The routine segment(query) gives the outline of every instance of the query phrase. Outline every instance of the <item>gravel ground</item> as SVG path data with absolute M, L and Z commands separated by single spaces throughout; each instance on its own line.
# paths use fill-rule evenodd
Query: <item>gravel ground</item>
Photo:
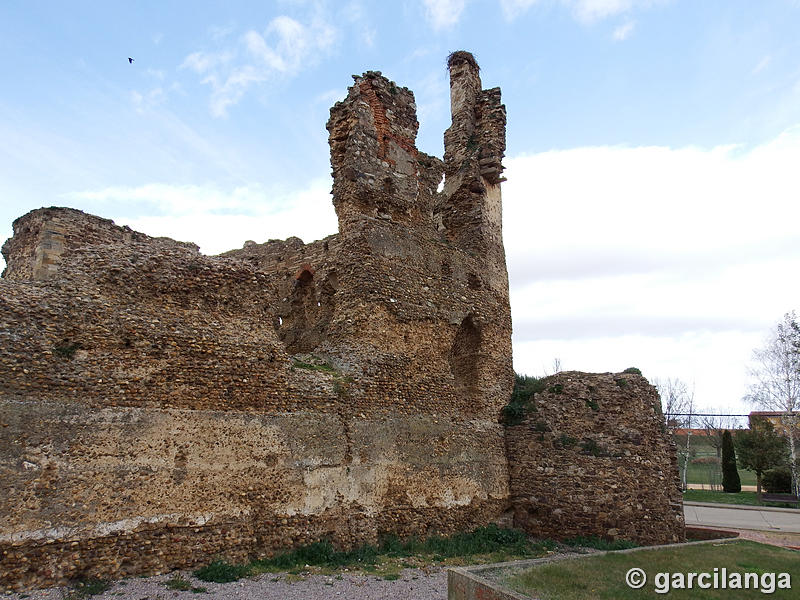
M 758 542 L 795 549 L 800 549 L 800 534 L 794 533 L 787 533 L 767 531 L 745 530 L 738 530 L 740 534 L 740 539 L 746 539 Z
M 427 569 L 404 569 L 397 580 L 385 580 L 374 575 L 343 573 L 339 575 L 310 575 L 297 582 L 293 575 L 288 582 L 285 574 L 265 574 L 225 584 L 202 582 L 193 577 L 190 571 L 180 573 L 195 586 L 206 588 L 207 592 L 175 591 L 167 588 L 164 583 L 176 573 L 145 578 L 133 578 L 114 583 L 111 588 L 102 594 L 91 596 L 92 600 L 203 600 L 221 599 L 230 600 L 319 600 L 333 598 L 344 598 L 362 600 L 443 600 L 447 598 L 447 577 L 445 569 L 432 567 Z M 70 590 L 63 588 L 50 588 L 24 593 L 7 594 L 2 598 L 10 600 L 66 600 Z

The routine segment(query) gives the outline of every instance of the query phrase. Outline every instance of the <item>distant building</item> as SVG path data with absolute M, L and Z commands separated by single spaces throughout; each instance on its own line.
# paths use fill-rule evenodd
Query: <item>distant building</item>
M 780 411 L 752 411 L 749 415 L 750 422 L 754 418 L 761 418 L 770 421 L 774 426 L 776 431 L 782 435 L 788 435 L 788 431 L 793 427 L 796 438 L 800 432 L 800 412 Z

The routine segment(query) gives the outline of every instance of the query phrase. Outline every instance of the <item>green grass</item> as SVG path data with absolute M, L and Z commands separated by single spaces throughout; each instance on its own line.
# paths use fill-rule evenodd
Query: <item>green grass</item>
M 756 492 L 749 492 L 729 493 L 705 490 L 686 490 L 683 496 L 686 501 L 721 503 L 729 504 L 759 506 L 761 505 L 773 507 L 794 508 L 797 506 L 792 504 L 769 502 L 759 503 Z
M 687 479 L 687 483 L 708 485 L 711 484 L 708 465 L 690 463 L 688 466 Z M 741 485 L 756 485 L 757 483 L 755 472 L 738 469 Z M 716 480 L 721 484 L 721 474 Z
M 336 369 L 328 363 L 318 364 L 307 363 L 296 359 L 294 359 L 292 365 L 292 369 L 303 369 L 316 371 L 330 373 L 337 373 Z
M 692 436 L 691 447 L 694 451 L 689 463 L 687 473 L 687 483 L 708 485 L 712 482 L 709 470 L 709 465 L 701 464 L 691 464 L 692 459 L 711 457 L 716 457 L 716 450 L 704 440 L 696 436 Z M 742 485 L 756 485 L 756 476 L 754 472 L 740 468 L 738 471 Z M 685 446 L 686 440 L 686 436 L 676 436 L 676 443 L 681 447 Z M 721 484 L 721 472 L 716 475 L 716 482 Z M 679 468 L 683 469 L 683 462 L 679 459 Z
M 180 574 L 176 573 L 171 578 L 164 582 L 165 587 L 174 591 L 190 591 L 193 593 L 203 593 L 207 592 L 207 588 L 194 586 L 191 582 Z
M 63 600 L 82 600 L 95 595 L 101 594 L 111 588 L 111 582 L 103 579 L 92 578 L 77 581 L 71 585 L 69 591 L 63 595 Z
M 578 537 L 565 540 L 563 543 L 569 546 L 575 546 L 592 548 L 605 551 L 614 550 L 623 550 L 637 547 L 639 545 L 634 542 L 622 539 L 610 541 L 596 536 Z
M 245 565 L 233 565 L 221 560 L 217 560 L 206 566 L 195 571 L 194 575 L 199 579 L 207 582 L 226 583 L 232 582 L 247 576 L 251 573 L 250 567 Z
M 525 418 L 527 414 L 536 411 L 534 395 L 545 390 L 546 386 L 546 380 L 519 374 L 515 374 L 515 382 L 509 403 L 502 409 L 502 420 L 505 425 L 511 426 L 520 424 Z
M 470 532 L 458 533 L 448 536 L 431 536 L 423 539 L 413 538 L 404 540 L 394 537 L 388 537 L 378 546 L 364 545 L 349 551 L 337 550 L 327 539 L 245 565 L 234 565 L 221 561 L 216 561 L 194 572 L 200 580 L 224 583 L 262 573 L 287 572 L 292 575 L 299 575 L 312 568 L 329 573 L 341 568 L 366 571 L 390 580 L 398 577 L 403 568 L 419 567 L 434 562 L 453 565 L 470 563 L 499 562 L 509 560 L 542 556 L 557 546 L 553 541 L 532 541 L 520 530 L 501 528 L 493 524 Z
M 743 574 L 747 572 L 757 573 L 760 579 L 763 573 L 789 573 L 795 590 L 776 589 L 773 594 L 762 594 L 768 598 L 788 599 L 797 597 L 797 586 L 800 582 L 800 555 L 796 551 L 744 541 L 722 544 L 709 544 L 648 550 L 625 554 L 608 554 L 601 556 L 560 561 L 535 567 L 507 576 L 504 583 L 517 591 L 546 600 L 583 600 L 587 599 L 630 600 L 659 597 L 656 593 L 655 579 L 658 573 L 713 573 L 715 568 Z M 674 599 L 737 599 L 761 597 L 762 593 L 753 589 L 698 589 L 696 584 L 693 589 L 675 589 L 662 596 Z M 643 569 L 648 577 L 647 584 L 641 590 L 632 590 L 625 582 L 625 574 L 634 566 Z
M 54 347 L 54 353 L 64 358 L 69 359 L 73 357 L 75 353 L 82 346 L 78 343 L 71 343 L 65 342 L 61 344 Z

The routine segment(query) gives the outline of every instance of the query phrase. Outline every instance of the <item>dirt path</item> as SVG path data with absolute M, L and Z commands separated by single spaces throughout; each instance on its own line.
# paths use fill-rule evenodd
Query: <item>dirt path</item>
M 744 530 L 739 530 L 740 538 L 768 544 L 800 550 L 800 534 L 796 533 L 783 533 L 762 531 Z
M 365 600 L 445 600 L 447 596 L 447 576 L 444 569 L 439 567 L 426 569 L 405 569 L 397 580 L 388 580 L 372 575 L 344 573 L 337 575 L 311 575 L 298 580 L 296 576 L 288 576 L 284 574 L 266 574 L 225 584 L 210 583 L 199 581 L 189 572 L 179 573 L 195 587 L 206 591 L 181 591 L 169 589 L 166 584 L 175 574 L 123 580 L 115 583 L 106 592 L 90 597 L 94 600 L 323 600 L 335 598 Z M 29 592 L 6 595 L 3 600 L 84 600 L 76 595 L 70 595 L 70 590 L 65 588 L 51 588 Z

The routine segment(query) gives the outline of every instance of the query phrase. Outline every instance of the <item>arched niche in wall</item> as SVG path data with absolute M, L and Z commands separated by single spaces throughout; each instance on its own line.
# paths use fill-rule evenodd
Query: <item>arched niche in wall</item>
M 479 376 L 478 371 L 479 357 L 481 342 L 481 331 L 474 321 L 473 317 L 470 313 L 463 319 L 457 331 L 448 356 L 449 363 L 451 372 L 454 378 L 456 392 L 461 396 L 473 396 L 477 394 Z
M 335 271 L 329 272 L 319 286 L 314 271 L 309 267 L 303 267 L 296 276 L 287 300 L 287 305 L 276 324 L 279 337 L 286 347 L 287 353 L 294 354 L 313 351 L 326 337 L 327 329 L 333 315 L 335 303 L 334 296 L 337 285 L 337 277 Z

